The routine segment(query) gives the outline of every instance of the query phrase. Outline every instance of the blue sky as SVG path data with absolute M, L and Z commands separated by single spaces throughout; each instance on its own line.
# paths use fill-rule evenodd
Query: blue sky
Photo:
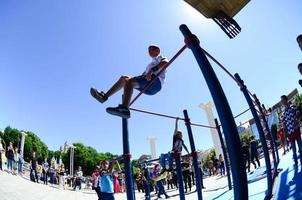
M 104 108 L 117 105 L 121 99 L 121 92 L 115 95 L 103 105 L 96 102 L 88 93 L 91 86 L 106 90 L 123 74 L 133 76 L 141 74 L 150 60 L 147 51 L 148 44 L 159 44 L 164 55 L 170 58 L 185 44 L 178 26 L 184 23 L 199 37 L 202 46 L 221 62 L 233 73 L 238 72 L 244 80 L 250 90 L 256 93 L 261 101 L 268 106 L 278 101 L 281 94 L 286 94 L 298 86 L 297 81 L 300 77 L 297 70 L 297 65 L 302 59 L 302 54 L 295 40 L 297 35 L 302 33 L 301 18 L 302 3 L 298 0 L 282 1 L 251 1 L 235 18 L 242 28 L 242 32 L 234 39 L 230 40 L 213 21 L 205 18 L 183 1 L 133 1 L 75 0 L 54 1 L 50 0 L 38 1 L 29 0 L 21 1 L 1 0 L 0 5 L 0 92 L 0 128 L 3 129 L 9 125 L 16 128 L 35 132 L 51 149 L 57 149 L 65 142 L 82 142 L 102 152 L 122 153 L 121 119 L 107 114 Z M 208 125 L 205 113 L 197 106 L 201 103 L 211 101 L 211 97 L 203 77 L 190 50 L 186 50 L 168 69 L 166 82 L 161 92 L 154 96 L 142 96 L 132 107 L 182 117 L 182 110 L 187 108 L 192 122 Z M 173 120 L 133 112 L 129 121 L 130 149 L 135 158 L 144 153 L 150 153 L 147 136 L 157 136 L 157 153 L 170 151 L 171 147 L 174 124 Z M 242 94 L 235 83 L 215 65 L 213 65 L 226 94 L 234 116 L 248 107 Z M 210 130 L 201 128 L 192 128 L 197 149 L 206 149 L 212 146 Z M 252 116 L 246 114 L 236 120 L 243 122 Z M 180 128 L 185 131 L 185 126 L 180 123 Z M 186 134 L 184 140 L 188 143 Z

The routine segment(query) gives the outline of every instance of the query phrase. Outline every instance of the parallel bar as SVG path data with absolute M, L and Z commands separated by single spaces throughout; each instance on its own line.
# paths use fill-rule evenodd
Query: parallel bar
M 131 159 L 129 144 L 128 124 L 128 120 L 124 118 L 122 120 L 123 142 L 123 154 L 124 158 L 125 174 L 126 191 L 127 195 L 127 200 L 135 200 L 135 194 L 133 182 L 131 167 L 131 162 L 130 157 Z
M 217 128 L 216 127 L 219 137 L 220 141 L 224 156 L 225 165 L 227 174 L 228 184 L 229 190 L 233 189 L 232 188 L 232 186 L 230 174 L 229 164 L 228 157 L 224 143 L 221 130 L 219 124 L 218 125 L 218 121 L 215 117 L 214 122 L 215 120 L 215 124 Z
M 203 51 L 199 44 L 198 38 L 192 34 L 186 25 L 181 25 L 180 29 L 184 36 L 188 47 L 191 49 L 197 61 L 205 79 L 211 94 L 221 122 L 225 136 L 228 150 L 230 157 L 234 188 L 234 200 L 243 200 L 248 199 L 248 193 L 247 178 L 243 157 L 241 153 L 241 145 L 239 136 L 236 124 L 233 117 L 231 110 L 226 97 L 218 79 L 215 73 Z
M 241 88 L 240 88 L 244 95 L 249 106 L 256 124 L 259 134 L 262 145 L 265 161 L 266 166 L 267 180 L 267 189 L 265 199 L 270 199 L 272 194 L 272 179 L 271 166 L 270 162 L 269 153 L 265 136 L 261 123 L 261 122 L 258 115 L 251 98 L 248 92 L 244 83 L 240 77 L 236 72 L 235 77 L 241 84 Z
M 197 155 L 197 154 L 194 141 L 192 130 L 190 125 L 190 121 L 187 110 L 184 110 L 183 112 L 184 114 L 185 122 L 187 129 L 189 139 L 190 143 L 192 156 L 193 160 L 194 172 L 195 170 L 196 187 L 198 198 L 198 200 L 202 200 L 202 185 L 200 171 L 198 166 Z

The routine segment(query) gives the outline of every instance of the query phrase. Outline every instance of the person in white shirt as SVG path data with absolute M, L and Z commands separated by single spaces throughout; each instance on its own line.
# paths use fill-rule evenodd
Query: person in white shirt
M 90 92 L 93 97 L 100 102 L 103 103 L 111 96 L 121 89 L 124 88 L 123 100 L 121 104 L 117 107 L 109 107 L 105 110 L 110 114 L 119 116 L 125 118 L 130 118 L 130 114 L 129 107 L 130 102 L 133 91 L 134 88 L 148 95 L 153 95 L 160 91 L 163 83 L 164 83 L 165 79 L 166 70 L 161 72 L 162 69 L 168 62 L 167 58 L 163 57 L 160 53 L 160 47 L 153 45 L 149 45 L 148 50 L 149 54 L 153 61 L 147 66 L 145 71 L 141 76 L 131 77 L 123 75 L 119 79 L 106 93 L 102 91 L 98 91 L 97 89 L 93 88 L 90 89 Z M 145 86 L 149 84 L 152 80 L 153 81 L 149 88 L 148 86 L 145 90 Z

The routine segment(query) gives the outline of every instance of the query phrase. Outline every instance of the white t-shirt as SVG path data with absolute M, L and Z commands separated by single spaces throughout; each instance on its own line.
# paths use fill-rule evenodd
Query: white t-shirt
M 161 62 L 163 61 L 168 62 L 169 62 L 167 58 L 162 56 L 163 55 L 159 55 L 156 57 L 152 58 L 152 62 L 147 66 L 145 72 L 144 72 L 145 74 L 149 72 L 150 70 Z M 165 81 L 165 78 L 166 70 L 164 70 L 158 77 L 162 85 Z M 156 75 L 158 74 L 160 70 L 159 70 L 154 73 Z

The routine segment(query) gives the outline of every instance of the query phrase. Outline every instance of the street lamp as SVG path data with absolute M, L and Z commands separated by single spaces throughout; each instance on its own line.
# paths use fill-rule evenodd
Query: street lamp
M 24 158 L 24 148 L 25 138 L 27 134 L 23 131 L 21 131 L 22 138 L 21 138 L 20 153 L 21 157 Z
M 70 144 L 65 146 L 68 148 L 66 149 L 70 149 L 70 175 L 73 176 L 74 168 L 74 150 L 76 147 L 74 145 Z

